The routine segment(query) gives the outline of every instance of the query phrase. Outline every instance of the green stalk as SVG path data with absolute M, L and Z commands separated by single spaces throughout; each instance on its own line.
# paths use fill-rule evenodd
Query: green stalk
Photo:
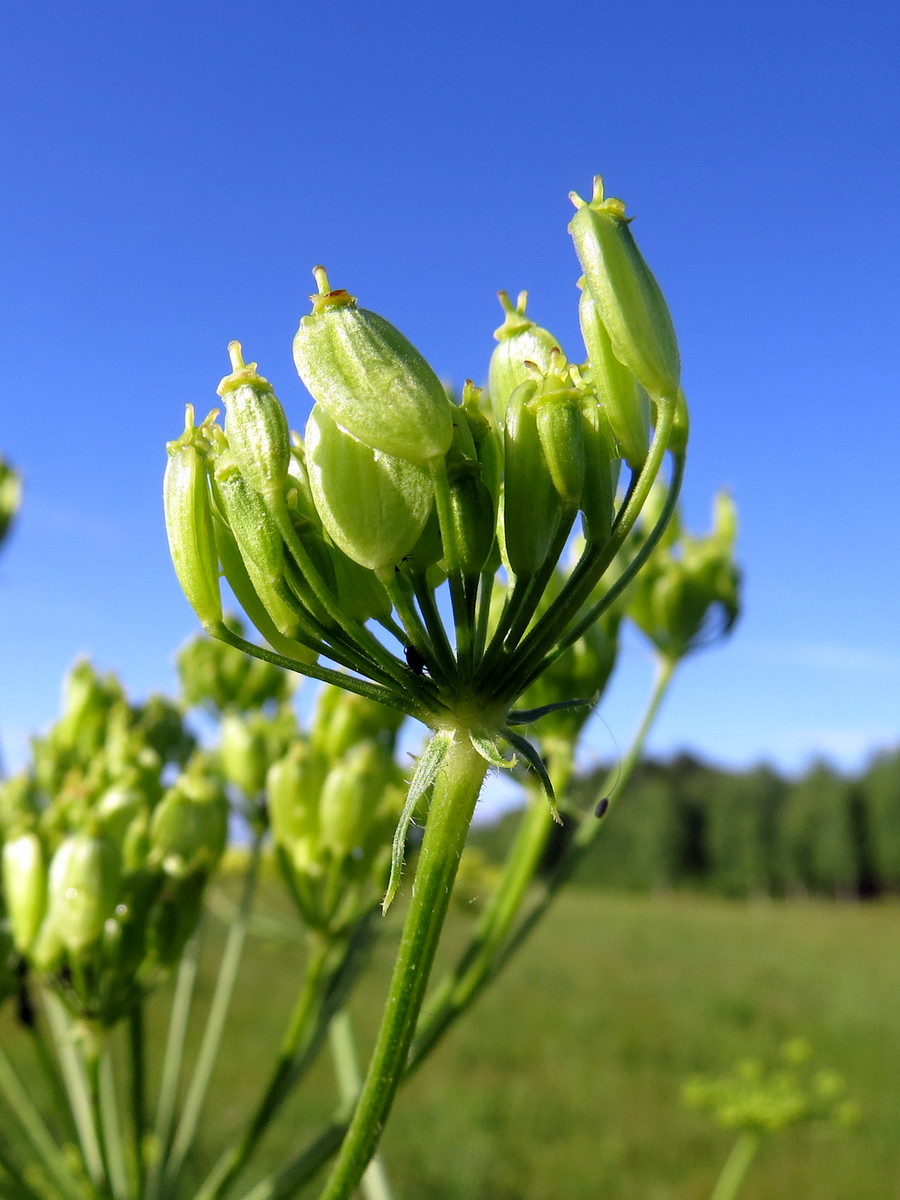
M 22 1130 L 43 1166 L 59 1187 L 61 1196 L 79 1200 L 77 1184 L 65 1159 L 27 1089 L 18 1077 L 5 1053 L 0 1047 L 0 1089 L 5 1095 L 10 1113 Z
M 82 1062 L 73 1043 L 70 1022 L 62 1002 L 48 989 L 43 997 L 49 1025 L 56 1047 L 61 1070 L 78 1136 L 79 1146 L 88 1176 L 101 1195 L 105 1184 L 105 1175 L 99 1140 L 91 1104 L 90 1091 Z
M 507 694 L 514 696 L 521 694 L 533 670 L 534 663 L 543 658 L 579 611 L 621 548 L 635 524 L 663 462 L 674 420 L 675 398 L 662 398 L 658 405 L 658 420 L 650 450 L 640 473 L 633 479 L 625 500 L 615 520 L 611 537 L 601 549 L 592 549 L 590 544 L 556 600 L 538 620 L 522 641 L 498 680 L 493 695 Z
M 346 1103 L 352 1103 L 361 1090 L 362 1082 L 349 1013 L 343 1008 L 334 1017 L 329 1027 L 329 1038 L 335 1072 L 341 1098 Z M 381 1156 L 376 1152 L 366 1168 L 361 1181 L 361 1188 L 366 1200 L 392 1200 L 392 1194 Z
M 26 1181 L 19 1166 L 10 1155 L 4 1142 L 0 1138 L 0 1166 L 6 1178 L 1 1179 L 5 1190 L 1 1194 L 9 1200 L 43 1200 L 39 1193 Z
M 154 1129 L 156 1155 L 148 1171 L 144 1194 L 147 1200 L 157 1200 L 160 1194 L 163 1170 L 174 1124 L 186 1033 L 198 967 L 199 939 L 196 935 L 186 946 L 179 965 L 171 1008 Z
M 406 1077 L 413 1073 L 428 1055 L 447 1029 L 473 1002 L 490 976 L 493 963 L 517 916 L 528 888 L 532 883 L 554 825 L 551 812 L 543 793 L 535 790 L 520 822 L 515 839 L 505 862 L 501 878 L 479 919 L 475 932 L 454 968 L 429 994 L 426 1018 L 419 1023 L 407 1065 Z M 549 768 L 555 792 L 560 795 L 565 791 L 572 771 L 571 753 L 553 756 Z
M 303 985 L 294 1007 L 270 1081 L 241 1139 L 218 1160 L 197 1194 L 196 1200 L 217 1200 L 225 1194 L 234 1180 L 245 1166 L 262 1135 L 268 1127 L 296 1080 L 298 1061 L 312 1040 L 331 974 L 326 970 L 332 945 L 317 937 L 313 943 Z
M 145 1148 L 144 1144 L 147 1125 L 146 1102 L 146 1045 L 143 1001 L 139 1001 L 131 1010 L 128 1017 L 128 1038 L 130 1069 L 130 1097 L 135 1168 L 138 1196 L 143 1193 L 146 1174 Z
M 331 1175 L 322 1194 L 322 1200 L 349 1200 L 374 1152 L 401 1079 L 450 898 L 450 894 L 474 808 L 488 766 L 472 745 L 465 730 L 457 730 L 435 781 L 410 902 L 376 1044 L 357 1106 Z
M 711 1196 L 711 1200 L 734 1200 L 761 1143 L 760 1134 L 744 1130 L 739 1136 L 724 1166 Z
M 109 1178 L 114 1200 L 128 1200 L 130 1193 L 119 1114 L 111 1054 L 108 1044 L 104 1046 L 99 1062 L 98 1071 L 99 1125 L 102 1132 L 109 1172 Z
M 452 647 L 448 638 L 435 601 L 434 593 L 428 584 L 424 573 L 416 573 L 412 578 L 413 588 L 429 635 L 433 653 L 437 656 L 445 677 L 452 680 L 456 675 L 456 666 Z
M 35 1017 L 28 1027 L 34 1049 L 42 1071 L 49 1086 L 57 1109 L 64 1119 L 73 1144 L 77 1146 L 79 1140 L 78 1131 L 73 1118 L 69 1097 L 42 1030 L 38 1011 L 35 1011 Z
M 218 1056 L 246 936 L 257 882 L 261 845 L 261 832 L 255 832 L 239 907 L 228 933 L 202 1040 L 174 1140 L 162 1174 L 164 1196 L 174 1194 L 184 1164 L 195 1138 L 203 1106 Z

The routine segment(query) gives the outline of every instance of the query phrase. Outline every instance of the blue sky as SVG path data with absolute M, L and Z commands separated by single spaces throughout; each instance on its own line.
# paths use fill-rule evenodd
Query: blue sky
M 314 263 L 402 328 L 445 377 L 483 379 L 499 315 L 495 291 L 529 289 L 531 312 L 578 355 L 576 261 L 567 230 L 570 189 L 586 192 L 596 171 L 636 217 L 633 229 L 668 297 L 680 338 L 694 433 L 684 503 L 689 525 L 704 528 L 714 490 L 729 485 L 739 503 L 747 611 L 731 643 L 686 665 L 650 742 L 659 754 L 686 747 L 725 764 L 768 760 L 793 771 L 821 753 L 850 768 L 900 736 L 897 523 L 900 477 L 894 461 L 900 352 L 897 225 L 900 10 L 892 3 L 627 4 L 421 4 L 36 3 L 7 11 L 1 110 L 5 173 L 0 319 L 6 364 L 0 447 L 26 474 L 26 502 L 18 529 L 0 558 L 0 736 L 7 761 L 21 763 L 28 736 L 55 716 L 61 674 L 79 652 L 120 671 L 134 695 L 173 686 L 173 650 L 196 626 L 169 564 L 159 500 L 165 441 L 179 434 L 184 402 L 211 408 L 234 336 L 274 384 L 297 428 L 310 404 L 291 366 L 290 338 L 305 311 Z M 594 745 L 598 755 L 626 742 L 648 681 L 649 659 L 637 639 L 629 639 Z

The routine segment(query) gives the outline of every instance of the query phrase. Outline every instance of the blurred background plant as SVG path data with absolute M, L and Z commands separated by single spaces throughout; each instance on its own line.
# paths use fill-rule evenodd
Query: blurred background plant
M 695 1076 L 684 1082 L 683 1101 L 689 1107 L 711 1114 L 720 1127 L 737 1133 L 737 1139 L 711 1194 L 711 1200 L 735 1200 L 754 1159 L 765 1139 L 792 1126 L 815 1123 L 837 1129 L 852 1127 L 860 1120 L 861 1110 L 855 1101 L 847 1097 L 844 1079 L 836 1071 L 812 1066 L 812 1047 L 804 1038 L 793 1038 L 783 1045 L 778 1064 L 767 1066 L 760 1059 L 750 1058 L 740 1061 L 727 1073 L 717 1076 Z

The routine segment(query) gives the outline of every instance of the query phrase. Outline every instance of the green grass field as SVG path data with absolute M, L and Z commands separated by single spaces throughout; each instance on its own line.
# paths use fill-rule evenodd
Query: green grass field
M 741 1200 L 899 1200 L 900 1184 L 900 906 L 809 903 L 746 905 L 688 895 L 631 896 L 574 890 L 564 896 L 520 956 L 449 1036 L 398 1099 L 383 1145 L 396 1200 L 707 1200 L 732 1138 L 680 1104 L 681 1080 L 694 1072 L 720 1072 L 745 1055 L 774 1056 L 784 1039 L 802 1034 L 812 1042 L 817 1062 L 840 1071 L 863 1110 L 863 1121 L 851 1131 L 804 1128 L 789 1130 L 764 1146 Z M 301 952 L 250 941 L 229 1027 L 228 1053 L 219 1064 L 201 1143 L 191 1162 L 198 1180 L 235 1133 L 273 1058 L 302 968 Z M 337 1095 L 326 1053 L 264 1141 L 259 1166 L 246 1174 L 246 1183 L 302 1146 L 332 1110 Z M 365 1048 L 374 1034 L 399 921 L 393 915 L 352 1009 L 360 1042 Z M 209 953 L 199 979 L 192 1043 L 197 1045 L 212 984 Z M 2 1021 L 2 1039 L 25 1074 L 29 1060 L 7 1008 Z M 445 957 L 467 935 L 468 919 L 456 913 L 449 924 Z M 152 1006 L 152 1037 L 163 1030 L 168 996 L 160 994 Z M 222 931 L 213 921 L 207 941 L 214 945 Z M 267 884 L 265 902 L 284 900 Z
M 865 1113 L 862 1123 L 847 1133 L 810 1127 L 787 1131 L 765 1147 L 748 1180 L 746 1200 L 890 1200 L 900 1196 L 900 914 L 898 905 L 842 906 L 822 903 L 748 906 L 689 896 L 637 897 L 575 891 L 563 898 L 519 958 L 452 1033 L 398 1100 L 384 1143 L 384 1156 L 398 1200 L 701 1200 L 708 1195 L 732 1139 L 680 1104 L 680 1082 L 692 1072 L 724 1070 L 743 1055 L 773 1055 L 786 1038 L 800 1034 L 812 1040 L 817 1061 L 842 1072 Z M 231 1026 L 232 1053 L 215 1078 L 216 1117 L 208 1123 L 198 1171 L 230 1137 L 279 1037 L 300 964 L 299 955 L 251 944 Z M 264 1145 L 266 1164 L 303 1142 L 333 1107 L 335 1091 L 327 1061 L 311 1077 Z M 374 1031 L 390 959 L 390 938 L 386 938 L 353 1008 L 360 1041 L 365 1046 Z M 457 915 L 448 930 L 448 950 L 465 938 L 467 919 Z

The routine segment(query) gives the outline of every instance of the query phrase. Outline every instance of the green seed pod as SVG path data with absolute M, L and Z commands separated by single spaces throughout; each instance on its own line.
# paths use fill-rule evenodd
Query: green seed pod
M 344 431 L 323 408 L 316 406 L 312 410 L 306 430 L 307 463 L 311 487 L 316 506 L 328 535 L 349 557 L 362 566 L 376 571 L 392 567 L 411 551 L 423 531 L 433 504 L 433 488 L 428 470 L 405 459 L 377 450 Z
M 171 556 L 179 582 L 185 595 L 205 629 L 210 629 L 219 624 L 222 618 L 217 559 L 212 523 L 208 476 L 203 458 L 196 444 L 198 433 L 194 425 L 193 408 L 189 404 L 186 408 L 186 427 L 181 438 L 167 444 L 168 460 L 164 480 L 164 502 L 165 520 Z
M 357 307 L 356 299 L 343 290 L 331 291 L 324 268 L 316 267 L 313 273 L 320 290 L 313 298 L 313 313 L 303 318 L 293 343 L 294 360 L 299 374 L 310 393 L 335 422 L 372 449 L 421 465 L 448 452 L 452 435 L 452 406 L 440 381 L 426 360 L 399 331 L 377 314 Z
M 214 523 L 216 542 L 225 577 L 245 613 L 256 629 L 275 651 L 300 662 L 314 662 L 317 656 L 315 652 L 294 639 L 300 636 L 296 613 L 278 592 L 262 584 L 263 601 L 248 573 L 234 536 L 224 521 L 216 517 Z M 216 706 L 221 710 L 230 705 L 250 707 L 241 690 L 246 679 L 246 670 L 229 672 L 216 686 Z M 230 650 L 244 663 L 251 662 L 243 652 L 229 646 Z M 291 631 L 294 637 L 281 632 L 282 628 Z M 228 685 L 229 675 L 234 678 L 234 685 Z M 237 629 L 238 634 L 243 636 L 243 629 Z
M 194 872 L 209 874 L 218 862 L 226 844 L 228 819 L 228 804 L 223 790 L 216 782 L 197 773 L 189 773 L 181 776 L 165 795 L 153 813 L 150 830 L 151 862 L 160 866 L 167 875 L 179 879 Z
M 551 356 L 551 368 L 540 383 L 538 392 L 530 403 L 536 414 L 538 434 L 546 463 L 555 488 L 563 504 L 576 509 L 580 505 L 584 483 L 585 467 L 584 440 L 582 411 L 585 392 L 578 379 L 571 379 L 564 357 L 558 352 Z
M 550 332 L 538 326 L 525 315 L 527 292 L 520 292 L 514 308 L 506 291 L 499 291 L 498 296 L 504 312 L 504 322 L 493 334 L 498 343 L 492 353 L 489 365 L 488 386 L 491 408 L 498 425 L 503 425 L 509 400 L 518 386 L 535 376 L 524 364 L 532 363 L 542 372 L 550 369 L 552 350 L 559 349 L 560 343 Z
M 384 753 L 373 742 L 363 742 L 349 749 L 344 758 L 328 774 L 322 789 L 319 811 L 321 844 L 338 857 L 343 857 L 364 846 L 383 790 L 388 781 L 388 771 Z
M 291 748 L 287 755 L 270 767 L 266 779 L 266 792 L 271 832 L 274 842 L 290 849 L 297 840 L 317 840 L 319 827 L 318 804 L 326 770 L 320 758 L 306 742 L 298 741 Z
M 503 459 L 502 439 L 498 434 L 497 428 L 488 418 L 482 409 L 482 389 L 477 387 L 468 379 L 464 384 L 460 413 L 467 422 L 471 430 L 477 458 L 482 468 L 482 479 L 491 494 L 496 509 L 500 499 Z
M 583 286 L 579 306 L 579 316 L 583 338 L 589 357 L 592 383 L 606 413 L 609 424 L 623 457 L 633 469 L 639 470 L 646 458 L 650 439 L 651 407 L 648 396 L 631 370 L 616 358 L 610 338 L 590 290 Z
M 363 741 L 372 740 L 391 748 L 396 733 L 404 719 L 403 714 L 370 699 L 327 685 L 319 691 L 310 729 L 311 744 L 324 761 L 332 764 L 341 760 L 351 747 Z
M 330 546 L 335 575 L 337 599 L 342 610 L 349 618 L 362 624 L 371 619 L 385 622 L 390 618 L 392 605 L 386 590 L 375 574 L 361 566 L 335 546 Z
M 118 899 L 121 880 L 121 855 L 115 842 L 103 835 L 95 836 L 88 833 L 77 833 L 66 837 L 57 850 L 50 864 L 48 880 L 48 904 L 47 919 L 65 948 L 73 954 L 80 954 L 97 941 L 102 933 L 105 921 L 112 916 Z
M 448 469 L 450 500 L 451 528 L 444 531 L 445 537 L 444 546 L 446 563 L 450 570 L 459 569 L 465 577 L 477 577 L 484 568 L 493 548 L 495 536 L 495 508 L 492 495 L 482 480 L 482 468 L 478 462 L 462 459 Z
M 94 811 L 103 833 L 120 844 L 133 820 L 147 804 L 147 798 L 144 792 L 137 786 L 121 783 L 108 788 L 98 800 Z
M 589 397 L 583 405 L 582 412 L 585 471 L 581 502 L 581 509 L 586 527 L 586 536 L 593 546 L 604 546 L 610 535 L 615 507 L 615 494 L 620 461 L 615 455 L 614 440 L 604 408 Z
M 510 571 L 517 576 L 533 575 L 544 562 L 559 522 L 561 508 L 559 498 L 545 460 L 538 431 L 536 415 L 529 403 L 538 391 L 538 383 L 532 379 L 520 385 L 512 395 L 507 409 L 505 431 L 505 461 L 503 509 L 504 551 Z
M 570 196 L 577 211 L 569 226 L 586 279 L 604 325 L 608 331 L 616 357 L 629 368 L 653 399 L 676 395 L 679 386 L 680 364 L 677 342 L 668 307 L 659 286 L 634 242 L 623 202 L 614 198 L 604 198 L 602 178 L 596 176 L 591 200 L 588 204 L 573 192 Z
M 40 839 L 32 830 L 14 837 L 2 846 L 2 876 L 3 892 L 15 947 L 20 954 L 27 955 L 37 935 L 45 913 L 47 889 L 47 868 Z
M 260 727 L 259 721 L 233 713 L 226 713 L 221 720 L 219 755 L 223 776 L 227 782 L 236 786 L 248 797 L 256 797 L 264 789 L 268 764 L 268 747 L 264 729 Z
M 260 603 L 280 634 L 290 639 L 296 639 L 302 630 L 297 615 L 286 600 L 287 588 L 284 577 L 284 542 L 262 497 L 249 486 L 229 455 L 224 454 L 219 460 L 214 473 L 215 495 L 224 519 L 237 546 L 247 574 Z M 248 615 L 255 619 L 248 607 Z
M 263 495 L 280 494 L 287 479 L 290 456 L 290 435 L 285 414 L 269 383 L 256 372 L 256 363 L 244 364 L 240 342 L 232 341 L 227 348 L 234 372 L 222 379 L 216 392 L 224 399 L 226 411 L 226 434 L 232 455 L 247 483 L 257 492 Z

